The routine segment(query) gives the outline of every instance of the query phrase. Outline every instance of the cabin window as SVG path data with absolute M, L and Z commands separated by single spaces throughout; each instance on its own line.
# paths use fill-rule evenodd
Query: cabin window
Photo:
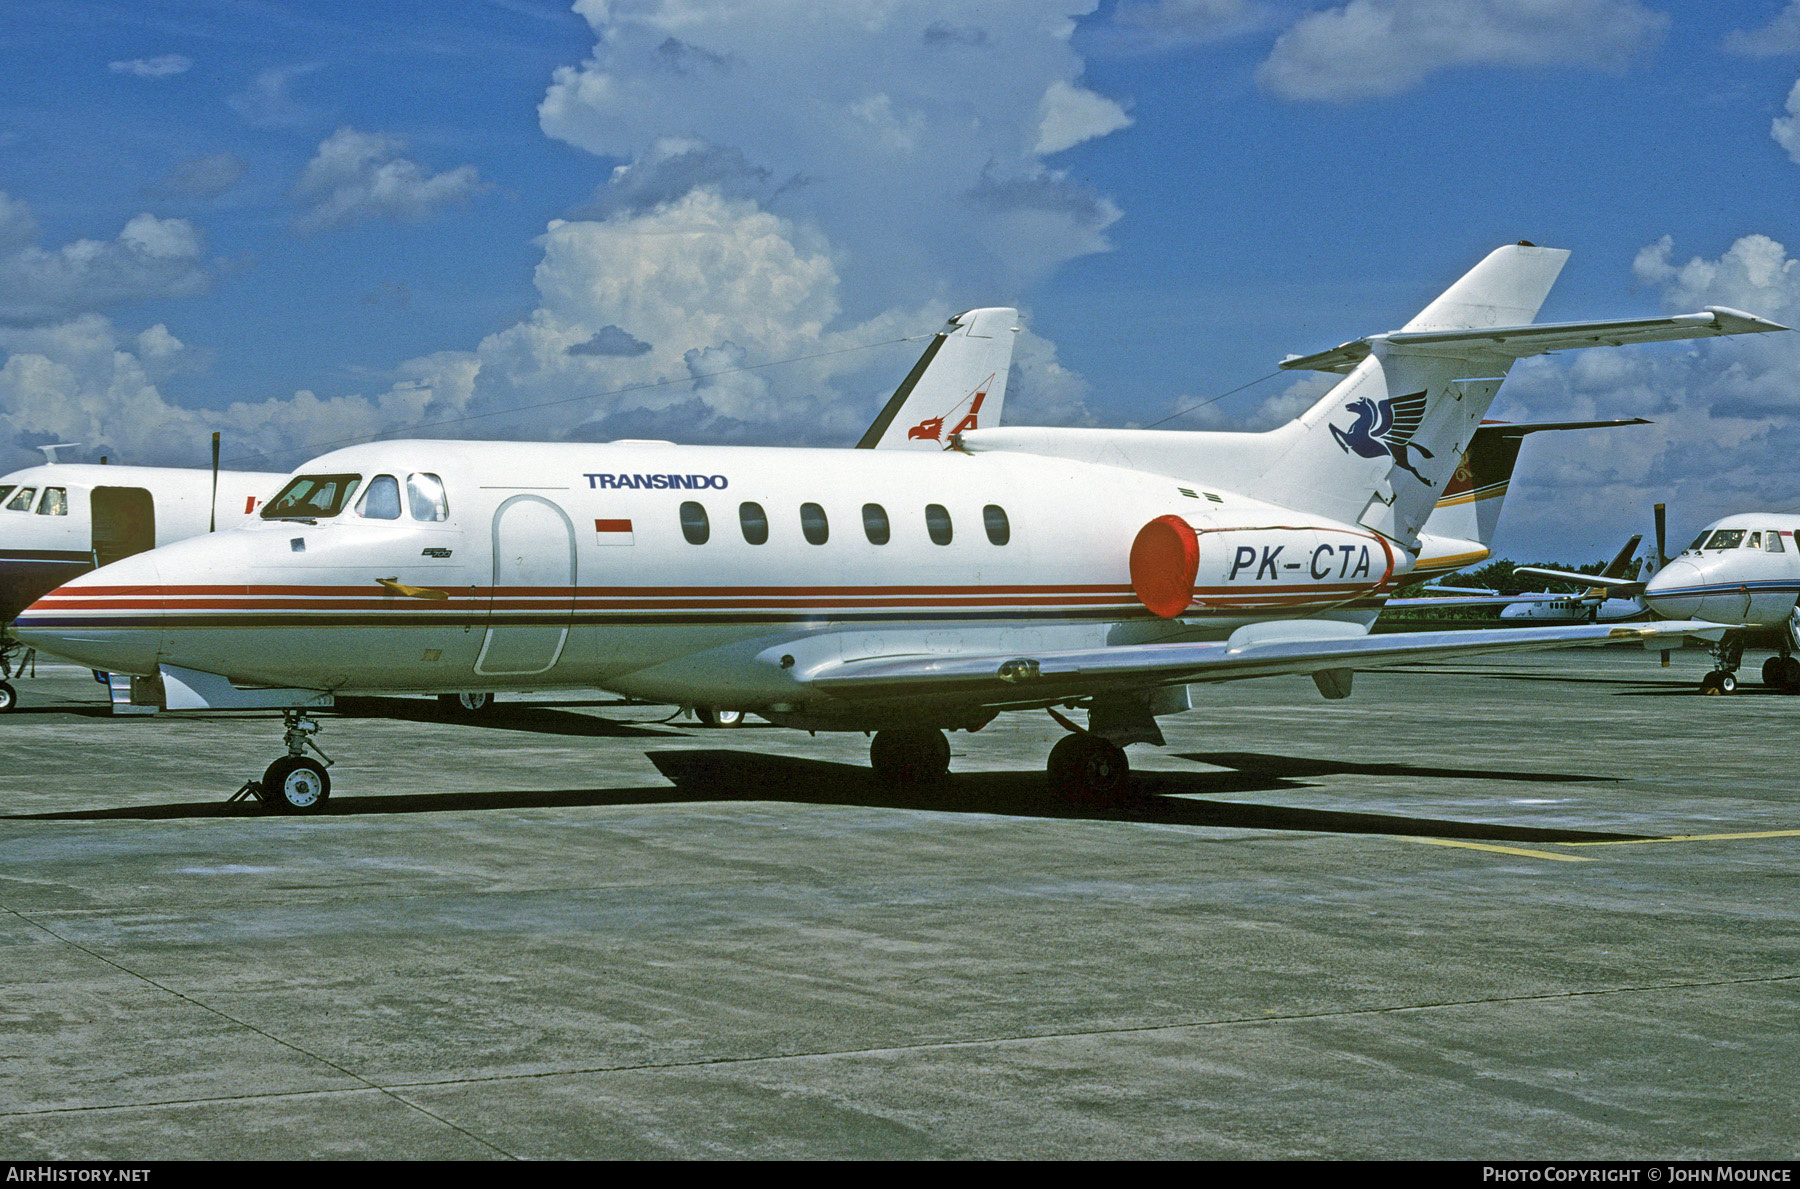
M 801 524 L 804 537 L 810 544 L 821 545 L 827 542 L 829 530 L 825 511 L 819 504 L 808 502 L 801 505 Z
M 765 510 L 759 503 L 751 502 L 740 503 L 739 514 L 741 531 L 746 542 L 753 545 L 761 545 L 767 543 L 769 532 L 769 525 Z
M 336 516 L 350 500 L 361 481 L 361 476 L 354 474 L 301 475 L 290 481 L 276 496 L 265 504 L 260 514 L 263 519 L 316 519 Z
M 33 500 L 37 492 L 36 487 L 20 487 L 11 500 L 7 502 L 5 506 L 7 510 L 24 511 L 29 511 Z
M 1783 534 L 1778 530 L 1766 530 L 1764 536 L 1764 551 L 1774 553 L 1780 553 L 1785 551 L 1784 545 L 1781 538 Z
M 1759 531 L 1750 533 L 1744 547 L 1750 549 L 1762 550 L 1762 533 Z
M 357 506 L 357 514 L 365 518 L 388 520 L 398 520 L 401 515 L 399 482 L 392 475 L 379 475 L 371 480 Z
M 66 516 L 68 512 L 67 489 L 59 487 L 47 487 L 36 509 L 38 515 Z
M 709 538 L 710 528 L 707 513 L 700 503 L 693 501 L 683 501 L 679 509 L 679 516 L 682 533 L 688 543 L 694 545 L 704 545 Z
M 1714 532 L 1704 548 L 1711 550 L 1736 549 L 1742 544 L 1745 536 L 1745 530 L 1726 530 L 1722 529 Z
M 440 522 L 448 519 L 447 499 L 442 481 L 435 473 L 414 473 L 409 476 L 407 488 L 410 513 L 413 520 L 424 522 Z
M 870 543 L 876 545 L 885 545 L 890 541 L 891 535 L 890 523 L 885 509 L 879 504 L 869 503 L 862 506 L 862 518 L 866 536 Z
M 1008 545 L 1010 538 L 1010 524 L 1005 510 L 999 506 L 990 504 L 984 507 L 983 512 L 984 527 L 990 543 L 996 546 Z
M 933 543 L 941 546 L 950 544 L 952 539 L 952 524 L 950 515 L 944 506 L 937 504 L 929 504 L 924 511 L 929 536 Z

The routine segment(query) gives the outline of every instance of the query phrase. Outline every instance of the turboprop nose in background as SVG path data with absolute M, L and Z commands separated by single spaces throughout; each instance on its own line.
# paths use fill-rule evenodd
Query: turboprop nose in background
M 1693 617 L 1699 612 L 1703 596 L 1698 589 L 1705 579 L 1702 570 L 1690 561 L 1676 560 L 1670 562 L 1653 576 L 1646 586 L 1644 597 L 1647 605 L 1659 616 L 1672 619 L 1685 619 Z
M 94 669 L 143 676 L 155 672 L 162 643 L 163 606 L 160 573 L 150 554 L 138 554 L 82 575 L 45 595 L 22 612 L 14 622 L 11 634 L 23 643 L 42 652 Z

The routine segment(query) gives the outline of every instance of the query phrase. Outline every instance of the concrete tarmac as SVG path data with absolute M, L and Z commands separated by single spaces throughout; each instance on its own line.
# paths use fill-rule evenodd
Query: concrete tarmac
M 1749 682 L 1728 698 L 1697 695 L 1704 656 L 1611 648 L 1359 674 L 1353 699 L 1326 703 L 1304 677 L 1210 686 L 1204 708 L 1164 721 L 1169 748 L 1133 747 L 1135 796 L 1115 810 L 1076 810 L 1047 794 L 1041 765 L 1059 730 L 1044 714 L 1004 716 L 978 735 L 953 734 L 954 778 L 920 794 L 895 793 L 867 776 L 865 738 L 660 721 L 669 710 L 576 696 L 453 723 L 423 699 L 361 700 L 323 718 L 335 787 L 327 815 L 283 818 L 224 798 L 281 752 L 277 714 L 115 717 L 85 671 L 42 668 L 0 734 L 0 1159 L 739 1157 L 1793 1159 L 1800 1144 L 1800 862 L 1800 701 Z

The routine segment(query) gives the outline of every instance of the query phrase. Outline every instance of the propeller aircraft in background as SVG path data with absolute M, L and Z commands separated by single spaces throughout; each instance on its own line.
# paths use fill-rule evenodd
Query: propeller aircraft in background
M 943 447 L 860 451 L 619 443 L 381 442 L 330 452 L 303 466 L 250 524 L 143 553 L 71 580 L 21 613 L 14 631 L 34 647 L 90 666 L 159 678 L 168 709 L 281 708 L 288 751 L 242 789 L 281 811 L 318 812 L 331 789 L 308 710 L 342 693 L 599 686 L 645 700 L 753 711 L 784 727 L 873 732 L 871 762 L 880 777 L 900 784 L 940 779 L 949 768 L 948 730 L 978 731 L 1003 710 L 1048 710 L 1069 732 L 1048 757 L 1052 784 L 1079 796 L 1112 797 L 1127 779 L 1126 744 L 1163 741 L 1156 717 L 1192 707 L 1196 685 L 1259 676 L 1305 674 L 1328 699 L 1349 696 L 1355 669 L 1480 653 L 1715 634 L 1701 622 L 1369 635 L 1382 603 L 1420 564 L 1423 529 L 1513 361 L 1547 351 L 1786 329 L 1723 307 L 1674 317 L 1549 324 L 1531 323 L 1569 253 L 1525 244 L 1496 249 L 1404 327 L 1282 364 L 1344 376 L 1311 410 L 1268 433 L 997 427 L 948 434 Z M 1059 712 L 1085 708 L 1085 727 Z

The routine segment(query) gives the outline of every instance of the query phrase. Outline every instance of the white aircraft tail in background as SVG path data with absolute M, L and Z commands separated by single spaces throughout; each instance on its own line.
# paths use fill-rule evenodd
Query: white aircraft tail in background
M 974 429 L 999 425 L 1018 327 L 1016 308 L 997 307 L 972 310 L 956 316 L 939 332 L 857 444 L 857 448 L 941 450 L 951 448 L 954 437 Z

